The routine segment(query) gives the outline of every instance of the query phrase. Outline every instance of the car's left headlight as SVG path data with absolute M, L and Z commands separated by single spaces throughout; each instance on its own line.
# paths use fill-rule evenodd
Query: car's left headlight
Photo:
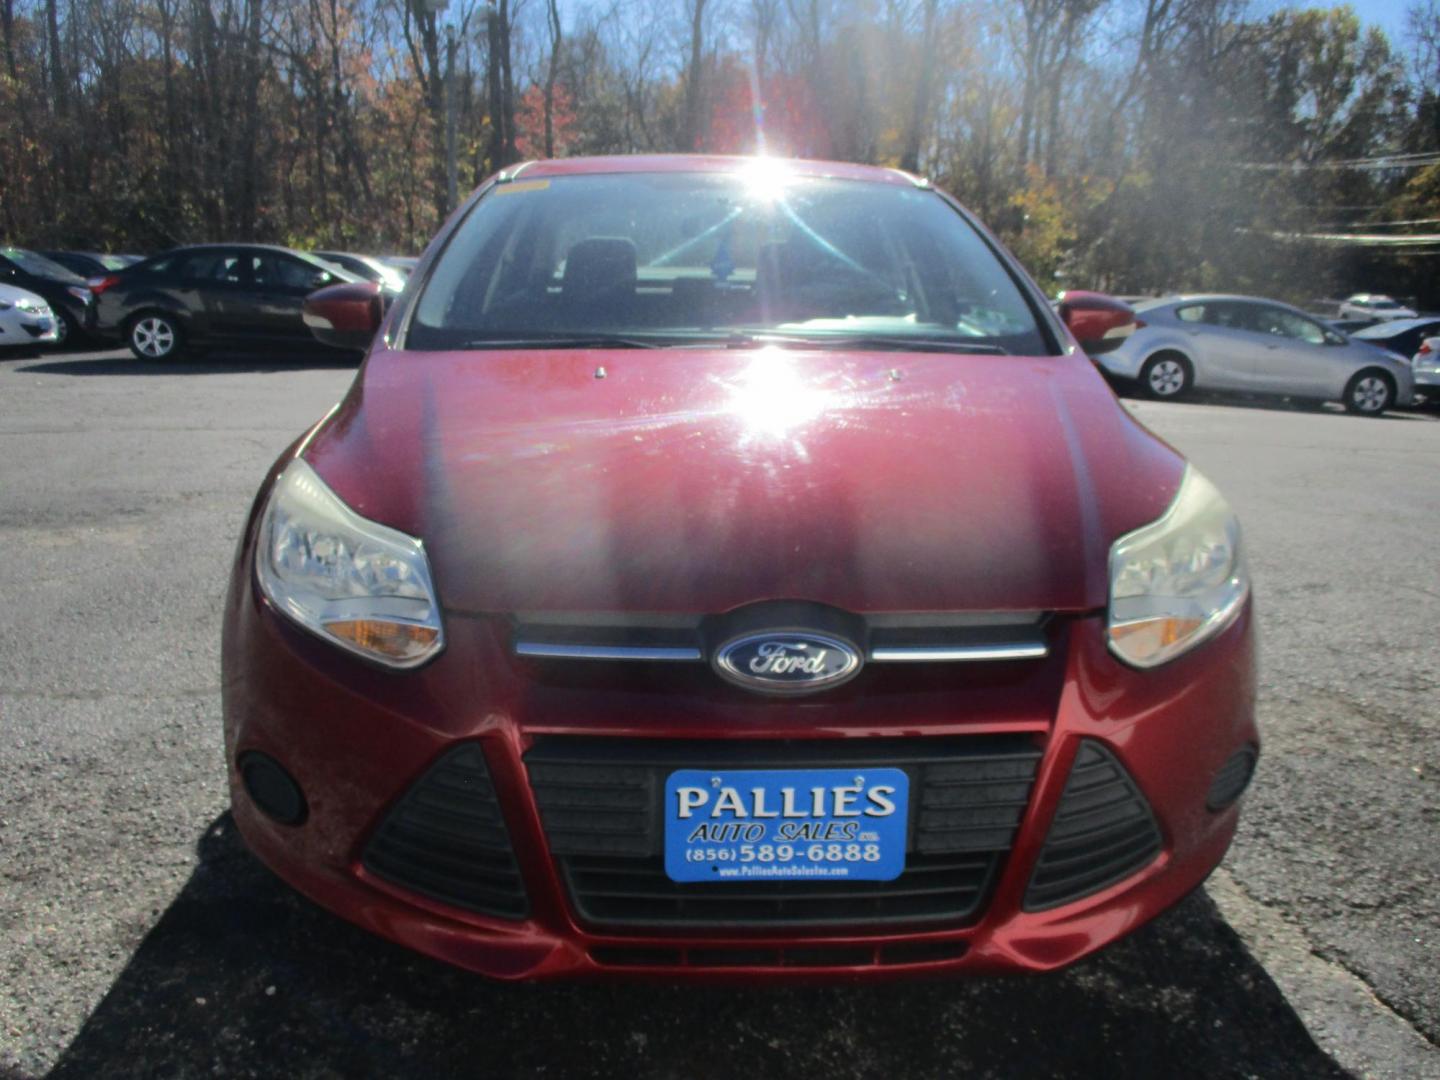
M 42 301 L 22 298 L 14 302 L 15 308 L 23 312 L 38 315 L 49 315 L 49 310 L 48 305 Z
M 1196 647 L 1230 625 L 1240 611 L 1250 590 L 1249 576 L 1243 562 L 1238 521 L 1215 487 L 1195 469 L 1187 467 L 1178 493 L 1163 517 L 1118 539 L 1110 549 L 1110 598 L 1106 633 L 1110 649 L 1124 662 L 1143 669 L 1160 665 Z
M 428 562 L 421 540 L 362 517 L 347 506 L 302 459 L 295 458 L 277 478 L 262 519 L 256 550 L 257 577 L 263 592 L 275 607 L 306 629 L 350 651 L 394 668 L 410 668 L 427 661 L 444 647 L 443 625 Z

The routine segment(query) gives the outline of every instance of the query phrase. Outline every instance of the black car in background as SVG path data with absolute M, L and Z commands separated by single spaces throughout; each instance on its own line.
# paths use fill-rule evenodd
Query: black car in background
M 84 337 L 93 326 L 94 312 L 94 296 L 84 277 L 33 251 L 11 246 L 0 246 L 0 283 L 16 286 L 39 295 L 47 301 L 57 318 L 57 345 L 63 346 Z
M 1431 314 L 1412 318 L 1383 321 L 1351 333 L 1351 337 L 1386 349 L 1408 360 L 1412 358 L 1426 338 L 1440 334 L 1440 315 Z
M 88 279 L 105 275 L 142 261 L 144 256 L 93 252 L 69 251 L 46 251 L 41 253 L 47 258 Z
M 302 320 L 302 304 L 309 292 L 334 283 L 360 281 L 356 275 L 307 254 L 280 247 L 248 244 L 214 244 L 177 248 L 95 281 L 93 287 L 97 297 L 96 333 L 123 341 L 138 359 L 165 360 L 184 350 L 213 346 L 291 348 L 313 349 L 316 342 Z

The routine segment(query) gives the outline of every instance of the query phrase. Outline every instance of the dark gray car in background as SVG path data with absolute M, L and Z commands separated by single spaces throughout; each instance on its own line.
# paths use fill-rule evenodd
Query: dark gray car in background
M 167 360 L 183 350 L 215 346 L 311 349 L 317 345 L 302 319 L 303 300 L 318 287 L 361 280 L 348 271 L 307 254 L 281 247 L 247 244 L 214 244 L 178 248 L 91 282 L 97 300 L 94 330 L 97 335 L 123 341 L 138 359 Z
M 1376 416 L 1393 406 L 1413 403 L 1413 376 L 1409 362 L 1384 349 L 1338 331 L 1294 307 L 1276 301 L 1233 295 L 1186 295 L 1137 304 L 1136 311 L 1144 325 L 1115 350 L 1095 356 L 1096 362 L 1111 375 L 1137 382 L 1148 396 L 1173 400 L 1194 388 L 1342 402 L 1351 413 Z

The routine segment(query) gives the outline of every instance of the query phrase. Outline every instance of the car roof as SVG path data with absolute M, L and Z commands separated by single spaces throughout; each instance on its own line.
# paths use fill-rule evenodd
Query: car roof
M 207 243 L 178 246 L 161 253 L 166 256 L 190 252 L 222 249 L 227 250 L 236 250 L 262 251 L 292 255 L 304 255 L 308 253 L 279 245 L 248 242 L 207 242 Z
M 1295 307 L 1287 302 L 1270 298 L 1236 294 L 1204 293 L 1176 295 L 1157 299 L 1154 303 L 1146 306 L 1156 306 L 1160 304 L 1181 304 L 1211 302 L 1238 302 L 1268 304 L 1289 308 Z
M 1385 338 L 1398 335 L 1425 325 L 1440 323 L 1440 315 L 1391 320 L 1377 323 L 1354 332 L 1353 336 L 1364 338 Z
M 896 168 L 819 160 L 720 155 L 678 154 L 581 157 L 532 161 L 514 167 L 502 175 L 511 180 L 594 174 L 695 173 L 731 174 L 763 167 L 778 167 L 792 175 L 860 180 L 906 186 L 925 186 L 924 180 Z

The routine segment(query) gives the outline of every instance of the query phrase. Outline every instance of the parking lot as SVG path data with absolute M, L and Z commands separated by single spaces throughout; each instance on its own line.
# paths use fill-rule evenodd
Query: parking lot
M 1087 1075 L 1440 1076 L 1440 646 L 1440 411 L 1360 419 L 1329 409 L 1246 402 L 1128 403 L 1138 417 L 1176 445 L 1225 492 L 1244 522 L 1260 617 L 1262 761 L 1233 850 L 1209 886 L 1133 937 L 1060 975 L 1020 979 L 785 989 L 637 985 L 515 986 L 488 984 L 368 936 L 296 896 L 247 855 L 228 819 L 219 720 L 219 610 L 238 529 L 266 466 L 345 391 L 354 366 L 325 357 L 223 356 L 150 365 L 113 351 L 0 360 L 0 864 L 0 1075 L 508 1076 Z

